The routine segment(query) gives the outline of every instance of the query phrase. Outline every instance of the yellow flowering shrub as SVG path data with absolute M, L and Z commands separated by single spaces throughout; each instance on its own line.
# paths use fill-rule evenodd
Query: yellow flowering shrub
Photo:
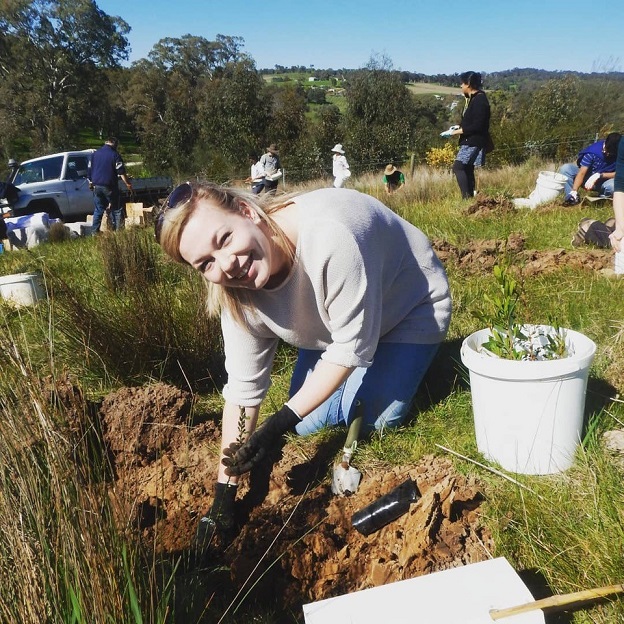
M 451 142 L 447 142 L 443 147 L 439 148 L 433 147 L 428 150 L 425 157 L 428 165 L 437 168 L 450 168 L 455 160 L 457 146 Z

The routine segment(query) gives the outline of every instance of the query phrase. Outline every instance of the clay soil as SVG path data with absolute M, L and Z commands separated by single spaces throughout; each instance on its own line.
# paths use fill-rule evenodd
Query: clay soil
M 588 246 L 584 246 L 578 249 L 564 249 L 534 250 L 526 249 L 525 239 L 520 233 L 513 233 L 505 240 L 498 239 L 486 240 L 472 240 L 461 246 L 452 245 L 447 241 L 439 239 L 432 241 L 436 253 L 444 264 L 453 263 L 462 271 L 468 274 L 490 274 L 494 265 L 503 253 L 509 253 L 515 256 L 516 264 L 522 267 L 523 276 L 546 274 L 566 268 L 581 269 L 597 272 L 610 272 L 613 264 L 613 251 L 606 249 L 599 249 Z M 495 217 L 515 212 L 516 208 L 511 201 L 503 197 L 492 197 L 479 195 L 465 211 L 466 218 Z
M 220 566 L 228 570 L 229 582 L 236 588 L 250 588 L 255 582 L 254 599 L 268 598 L 274 608 L 300 614 L 304 603 L 486 559 L 492 547 L 489 531 L 482 526 L 480 511 L 484 497 L 478 484 L 456 473 L 449 460 L 428 455 L 413 465 L 396 467 L 378 466 L 364 472 L 359 490 L 348 498 L 331 494 L 331 473 L 344 441 L 344 430 L 332 440 L 302 445 L 295 441 L 286 444 L 277 463 L 244 479 L 239 488 L 239 532 L 229 544 L 220 543 L 218 535 L 197 562 L 204 569 Z M 159 383 L 139 388 L 123 388 L 105 397 L 98 413 L 115 468 L 111 492 L 118 504 L 119 522 L 138 531 L 148 547 L 162 554 L 197 554 L 194 538 L 199 518 L 211 504 L 212 486 L 216 472 L 219 432 L 215 415 L 194 417 L 190 395 L 174 387 Z M 410 477 L 416 483 L 421 496 L 402 517 L 366 537 L 353 528 L 350 520 L 354 512 L 377 500 Z

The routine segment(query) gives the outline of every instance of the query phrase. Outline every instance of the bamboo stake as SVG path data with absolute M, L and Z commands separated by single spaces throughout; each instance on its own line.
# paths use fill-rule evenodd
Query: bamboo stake
M 583 602 L 591 601 L 606 597 L 615 594 L 624 593 L 624 584 L 618 584 L 609 586 L 554 596 L 504 609 L 492 609 L 488 612 L 494 621 L 538 609 L 543 609 L 553 607 L 560 607 Z

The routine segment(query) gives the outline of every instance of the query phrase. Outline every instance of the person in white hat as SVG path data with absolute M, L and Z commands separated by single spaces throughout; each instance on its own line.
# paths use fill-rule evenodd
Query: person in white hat
M 333 186 L 336 188 L 342 188 L 347 180 L 351 175 L 350 169 L 345 154 L 342 144 L 338 143 L 332 148 L 333 158 L 333 171 L 334 181 Z

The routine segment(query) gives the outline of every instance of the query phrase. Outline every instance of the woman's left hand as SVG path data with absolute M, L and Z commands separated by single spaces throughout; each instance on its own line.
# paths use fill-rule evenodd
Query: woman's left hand
M 248 472 L 260 463 L 269 455 L 269 451 L 280 443 L 283 435 L 288 432 L 294 432 L 296 424 L 300 422 L 300 418 L 285 404 L 281 409 L 268 418 L 249 438 L 244 444 L 233 443 L 222 452 L 227 456 L 222 459 L 222 464 L 226 466 L 225 473 L 229 476 L 238 476 Z

